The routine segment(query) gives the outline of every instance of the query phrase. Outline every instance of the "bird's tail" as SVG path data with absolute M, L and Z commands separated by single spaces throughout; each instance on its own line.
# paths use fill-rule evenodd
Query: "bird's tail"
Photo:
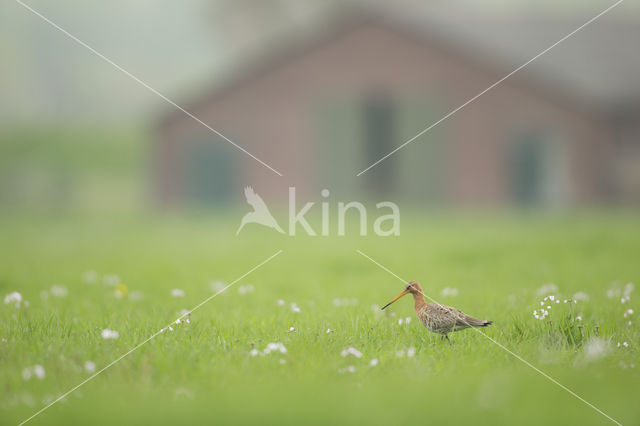
M 476 327 L 486 327 L 490 325 L 493 321 L 482 320 L 470 317 L 466 318 L 465 322 L 467 326 Z

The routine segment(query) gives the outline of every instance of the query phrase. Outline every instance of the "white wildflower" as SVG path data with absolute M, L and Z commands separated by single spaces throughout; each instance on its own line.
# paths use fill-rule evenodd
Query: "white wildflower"
M 350 373 L 354 373 L 356 370 L 355 366 L 351 365 L 350 365 L 343 369 L 339 369 L 338 372 L 341 374 L 343 374 L 347 372 Z
M 555 284 L 551 283 L 549 283 L 540 287 L 537 291 L 537 295 L 540 296 L 548 295 L 550 293 L 556 293 L 558 292 L 558 288 Z
M 98 273 L 93 270 L 89 270 L 83 273 L 83 281 L 87 284 L 93 284 L 97 282 L 98 280 Z
M 604 357 L 607 353 L 609 349 L 607 342 L 599 338 L 591 338 L 586 344 L 584 348 L 584 353 L 587 360 L 595 360 Z
M 210 290 L 215 293 L 218 293 L 224 290 L 227 286 L 228 285 L 224 282 L 220 281 L 210 281 L 209 286 Z
M 293 327 L 290 327 L 289 330 L 289 332 L 293 332 L 297 330 Z
M 174 398 L 184 398 L 193 399 L 193 391 L 192 393 L 189 389 L 182 387 L 180 387 L 175 389 L 174 394 Z
M 180 298 L 185 296 L 185 292 L 181 289 L 172 289 L 170 293 L 172 297 Z
M 582 321 L 582 317 L 579 315 L 574 318 L 578 321 Z
M 401 325 L 404 323 L 404 319 L 403 318 L 399 318 L 398 320 L 398 324 Z
M 611 288 L 607 290 L 607 297 L 610 299 L 616 298 L 620 296 L 620 289 L 618 288 Z
M 250 351 L 250 356 L 254 357 L 258 355 L 259 353 L 259 351 L 255 348 Z
M 55 285 L 51 287 L 50 292 L 52 296 L 57 297 L 65 297 L 68 295 L 68 291 L 66 287 L 57 285 Z
M 292 303 L 290 304 L 291 310 L 295 313 L 300 313 L 301 311 L 301 310 L 297 305 L 296 303 Z
M 576 292 L 572 297 L 573 300 L 586 301 L 590 300 L 589 299 L 589 295 L 587 293 L 583 292 Z
M 18 292 L 12 292 L 5 296 L 4 301 L 6 305 L 12 304 L 17 308 L 19 308 L 21 304 L 23 299 L 21 294 Z
M 33 377 L 37 377 L 36 378 L 41 380 L 45 378 L 46 376 L 45 370 L 43 366 L 38 364 L 35 365 L 30 367 L 25 368 L 22 372 L 22 376 L 24 380 L 30 380 L 32 376 Z
M 350 306 L 357 305 L 358 303 L 358 299 L 356 298 L 334 298 L 332 302 L 334 306 L 338 307 L 343 306 Z
M 407 350 L 407 356 L 409 357 L 413 357 L 415 355 L 416 351 L 417 350 L 413 347 L 409 347 Z
M 144 298 L 144 294 L 140 291 L 133 291 L 129 293 L 129 299 L 134 301 L 138 301 L 143 299 Z
M 25 381 L 30 380 L 30 379 L 32 376 L 32 372 L 31 367 L 29 367 L 22 370 L 22 376 Z
M 630 294 L 633 292 L 634 288 L 634 284 L 630 282 L 626 284 L 623 291 L 623 295 L 626 297 L 630 297 Z
M 36 378 L 40 379 L 44 379 L 45 377 L 45 370 L 43 366 L 37 364 L 33 366 L 33 372 Z
M 95 371 L 96 367 L 95 363 L 89 360 L 87 360 L 84 364 L 84 368 L 86 372 L 92 373 Z
M 409 324 L 411 322 L 411 318 L 410 317 L 406 317 L 405 320 L 405 324 Z
M 102 330 L 101 335 L 103 339 L 116 339 L 119 337 L 119 333 L 117 331 L 113 330 L 111 330 L 107 328 L 107 329 Z
M 329 328 L 326 330 L 326 334 L 328 334 L 333 332 L 335 331 Z
M 283 354 L 287 354 L 287 350 L 285 346 L 281 343 L 277 342 L 278 343 L 271 343 L 267 344 L 267 345 L 263 351 L 263 354 L 268 354 L 272 352 L 279 352 Z
M 536 319 L 541 320 L 542 320 L 547 316 L 549 315 L 549 311 L 542 308 L 541 309 L 533 311 L 533 315 Z
M 119 285 L 121 281 L 119 276 L 115 274 L 111 274 L 109 275 L 105 275 L 103 278 L 103 284 L 110 286 L 114 286 Z
M 441 295 L 444 297 L 454 297 L 458 295 L 460 293 L 459 292 L 457 288 L 452 288 L 446 287 L 441 291 Z
M 380 363 L 379 362 L 377 358 L 375 358 L 371 360 L 369 364 L 371 366 L 376 366 Z
M 281 299 L 278 299 L 277 301 L 277 305 L 279 306 L 283 306 L 285 305 L 285 301 Z
M 401 358 L 405 356 L 405 352 L 404 349 L 403 349 L 396 351 L 396 356 L 397 358 Z
M 349 347 L 344 349 L 341 351 L 341 356 L 345 357 L 349 355 L 352 355 L 356 357 L 356 358 L 360 358 L 363 356 L 362 353 L 353 347 Z
M 242 285 L 238 287 L 238 293 L 242 295 L 253 292 L 254 290 L 254 286 L 250 284 L 246 284 L 248 285 Z

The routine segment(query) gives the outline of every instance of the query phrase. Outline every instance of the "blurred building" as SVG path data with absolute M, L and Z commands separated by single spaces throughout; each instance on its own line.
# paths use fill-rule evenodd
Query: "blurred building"
M 255 56 L 249 65 L 242 64 L 230 79 L 204 89 L 194 102 L 177 101 L 192 113 L 285 175 L 280 177 L 178 110 L 165 115 L 158 126 L 154 150 L 154 183 L 158 200 L 167 205 L 195 202 L 226 203 L 242 199 L 242 186 L 251 185 L 266 199 L 286 199 L 288 186 L 295 186 L 304 194 L 319 194 L 324 187 L 343 198 L 360 199 L 363 194 L 431 205 L 538 205 L 561 206 L 640 201 L 640 101 L 619 86 L 603 84 L 587 65 L 572 55 L 553 55 L 553 67 L 530 66 L 508 79 L 359 177 L 355 175 L 525 62 L 510 54 L 527 33 L 525 26 L 491 27 L 476 37 L 418 19 L 369 13 L 353 13 L 336 17 L 308 34 L 298 33 Z M 605 63 L 610 80 L 620 82 L 629 57 L 618 45 L 617 53 L 604 44 L 580 51 L 587 56 L 606 51 Z M 489 35 L 505 45 L 506 59 L 487 54 L 496 44 Z M 561 79 L 586 81 L 584 90 L 572 91 Z M 603 20 L 594 34 L 608 34 L 612 27 Z M 554 41 L 579 26 L 567 23 Z M 526 60 L 552 43 L 535 48 Z M 536 31 L 552 30 L 537 26 Z M 540 23 L 526 21 L 532 27 Z

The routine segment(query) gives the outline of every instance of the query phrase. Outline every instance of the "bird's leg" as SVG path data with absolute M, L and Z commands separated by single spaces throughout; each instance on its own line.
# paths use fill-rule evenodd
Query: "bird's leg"
M 444 333 L 443 335 L 449 343 L 451 346 L 452 344 L 452 343 L 448 337 L 448 334 Z

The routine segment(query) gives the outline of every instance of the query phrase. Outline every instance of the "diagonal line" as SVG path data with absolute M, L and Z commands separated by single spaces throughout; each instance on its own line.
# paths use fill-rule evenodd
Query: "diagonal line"
M 620 423 L 586 400 L 544 372 L 539 369 L 529 362 L 504 346 L 491 337 L 476 328 L 472 328 L 472 329 L 488 339 L 492 342 L 529 367 L 576 398 L 616 424 L 622 426 Z M 403 279 L 386 267 L 364 253 L 360 249 L 355 251 L 399 280 L 406 284 L 408 281 Z M 439 305 L 441 304 L 421 291 L 422 295 L 434 303 Z
M 284 175 L 239 145 L 234 142 L 226 136 L 209 125 L 190 112 L 185 109 L 155 89 L 145 82 L 87 44 L 30 6 L 19 0 L 14 0 L 19 4 L 70 38 L 122 72 L 179 110 L 229 143 L 278 175 L 282 176 Z
M 497 81 L 447 114 L 443 117 L 418 133 L 414 136 L 360 172 L 356 176 L 358 177 L 397 152 L 420 137 L 424 134 L 474 101 L 534 61 L 596 20 L 623 2 L 625 0 L 619 0 L 601 12 L 556 42 Z
M 58 397 L 58 398 L 36 412 L 28 418 L 22 421 L 18 426 L 23 425 L 31 420 L 88 382 L 118 362 L 162 333 L 170 326 L 176 322 L 189 315 L 212 299 L 225 291 L 230 287 L 283 252 L 283 250 L 280 250 L 268 258 L 252 268 L 219 291 L 208 297 L 196 306 L 162 328 L 127 352 L 108 364 L 103 368 Z

